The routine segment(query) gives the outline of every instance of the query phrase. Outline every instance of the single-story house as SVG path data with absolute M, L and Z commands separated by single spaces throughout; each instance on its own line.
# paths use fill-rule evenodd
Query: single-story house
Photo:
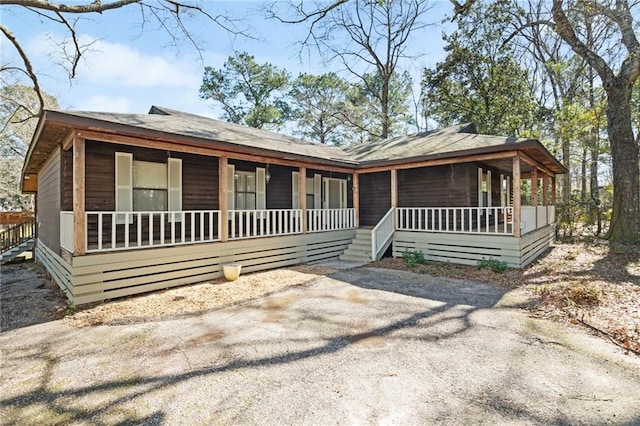
M 366 260 L 379 259 L 390 247 L 395 257 L 409 250 L 421 250 L 427 259 L 472 264 L 490 257 L 517 268 L 526 266 L 547 248 L 554 235 L 556 175 L 567 171 L 538 140 L 480 135 L 470 124 L 342 148 L 311 143 L 287 136 L 155 106 L 146 114 L 129 114 L 45 110 L 28 150 L 22 174 L 22 191 L 35 194 L 38 229 L 36 254 L 75 305 L 208 280 L 221 276 L 222 264 L 239 262 L 247 272 L 329 259 Z M 521 183 L 531 188 L 530 205 L 521 205 Z

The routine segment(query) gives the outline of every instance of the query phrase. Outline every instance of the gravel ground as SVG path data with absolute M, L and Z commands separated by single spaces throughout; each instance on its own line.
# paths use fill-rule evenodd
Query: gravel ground
M 621 349 L 572 326 L 529 317 L 518 308 L 529 301 L 527 292 L 480 283 L 372 268 L 359 268 L 312 277 L 300 284 L 236 302 L 231 306 L 197 310 L 191 315 L 171 316 L 127 323 L 79 327 L 67 321 L 57 320 L 4 329 L 0 336 L 2 355 L 0 393 L 0 424 L 344 424 L 467 424 L 640 424 L 640 357 L 625 355 Z

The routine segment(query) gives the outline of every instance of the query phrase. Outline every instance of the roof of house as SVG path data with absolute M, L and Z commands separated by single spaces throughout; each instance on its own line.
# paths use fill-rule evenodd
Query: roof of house
M 483 135 L 479 135 L 471 123 L 433 131 L 391 138 L 376 142 L 356 145 L 345 148 L 314 143 L 264 130 L 252 128 L 206 117 L 156 106 L 152 106 L 148 114 L 135 114 L 77 111 L 46 110 L 40 120 L 27 154 L 22 176 L 37 173 L 52 151 L 65 140 L 71 129 L 89 130 L 156 140 L 167 140 L 177 144 L 242 152 L 293 160 L 304 160 L 351 168 L 362 168 L 378 165 L 388 165 L 433 159 L 445 159 L 481 153 L 521 150 L 554 172 L 563 174 L 567 170 L 553 157 L 539 141 L 532 139 L 522 139 Z

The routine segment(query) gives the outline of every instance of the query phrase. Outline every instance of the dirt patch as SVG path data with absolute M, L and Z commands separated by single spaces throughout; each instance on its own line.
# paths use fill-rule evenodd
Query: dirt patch
M 68 324 L 77 327 L 82 327 L 103 324 L 118 325 L 168 319 L 186 316 L 198 315 L 204 312 L 240 303 L 270 294 L 285 288 L 311 282 L 321 276 L 335 271 L 334 269 L 308 265 L 241 275 L 237 281 L 227 282 L 222 279 L 191 285 L 90 305 L 78 307 L 77 311 L 63 320 Z M 279 309 L 292 302 L 273 299 L 267 302 L 273 304 L 267 309 Z
M 0 331 L 4 331 L 46 322 L 64 317 L 66 308 L 66 299 L 62 294 L 58 286 L 49 276 L 41 264 L 30 261 L 20 263 L 4 265 L 0 268 Z
M 364 297 L 363 297 L 360 291 L 356 290 L 350 290 L 348 293 L 347 300 L 348 300 L 353 303 L 362 304 L 366 303 L 369 301 Z
M 640 246 L 628 246 L 612 245 L 602 242 L 589 243 L 557 243 L 543 256 L 524 270 L 510 269 L 503 273 L 496 273 L 487 269 L 432 261 L 409 269 L 401 258 L 386 258 L 368 265 L 378 267 L 410 271 L 422 274 L 449 277 L 488 283 L 507 288 L 523 288 L 537 302 L 528 307 L 534 316 L 578 324 L 611 339 L 624 348 L 640 354 Z

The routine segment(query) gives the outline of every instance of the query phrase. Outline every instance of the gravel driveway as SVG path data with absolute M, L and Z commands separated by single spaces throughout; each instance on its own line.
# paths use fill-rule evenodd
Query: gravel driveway
M 513 306 L 523 302 L 514 294 L 493 286 L 374 268 L 360 268 L 343 271 L 242 304 L 186 318 L 129 325 L 74 328 L 58 320 L 1 332 L 2 362 L 0 369 L 0 423 L 5 424 L 349 424 L 578 424 L 640 424 L 640 359 L 580 330 L 529 317 Z

